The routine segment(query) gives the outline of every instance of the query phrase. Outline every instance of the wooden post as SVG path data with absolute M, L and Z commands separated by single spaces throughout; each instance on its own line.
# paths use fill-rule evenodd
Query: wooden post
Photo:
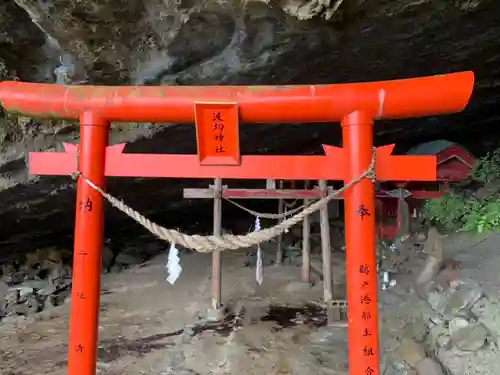
M 333 297 L 332 268 L 330 234 L 328 212 L 328 205 L 324 205 L 320 210 L 320 224 L 321 232 L 322 254 L 323 273 L 324 293 L 324 299 L 327 309 L 328 324 L 332 324 L 335 318 L 332 305 Z M 327 196 L 327 184 L 325 180 L 319 180 L 319 187 L 322 193 L 322 197 Z
M 310 283 L 310 225 L 309 216 L 306 216 L 303 221 L 302 227 L 303 231 L 302 236 L 302 271 L 301 276 L 302 282 L 306 283 Z M 308 189 L 309 181 L 305 181 L 305 189 Z M 307 206 L 310 200 L 306 199 L 304 201 L 304 205 Z
M 273 179 L 267 179 L 266 182 L 266 190 L 276 190 L 276 181 Z
M 283 236 L 284 235 L 280 234 L 277 239 L 276 265 L 280 265 L 282 263 L 283 259 Z M 284 211 L 284 201 L 283 199 L 279 199 L 278 210 L 278 214 L 282 214 Z M 282 190 L 284 186 L 283 187 L 284 183 L 283 180 L 279 180 L 279 186 L 280 190 Z M 284 219 L 278 219 L 281 221 Z
M 212 309 L 217 310 L 222 307 L 221 298 L 221 260 L 221 254 L 218 250 L 212 253 Z M 221 236 L 222 226 L 222 203 L 221 199 L 222 181 L 219 177 L 214 180 L 214 200 L 213 223 L 213 232 L 214 236 Z
M 310 227 L 309 216 L 306 216 L 303 221 L 302 246 L 302 281 L 305 283 L 310 283 Z M 307 205 L 309 202 L 309 200 L 304 200 L 304 204 Z

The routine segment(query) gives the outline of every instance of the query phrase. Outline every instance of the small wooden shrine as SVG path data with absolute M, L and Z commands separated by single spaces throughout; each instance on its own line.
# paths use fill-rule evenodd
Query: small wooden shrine
M 446 140 L 437 140 L 419 144 L 407 151 L 405 155 L 419 155 L 436 156 L 437 169 L 437 180 L 432 182 L 414 182 L 410 181 L 400 182 L 388 182 L 380 184 L 377 194 L 377 207 L 379 211 L 378 235 L 384 239 L 392 239 L 397 236 L 400 226 L 398 216 L 398 206 L 401 199 L 406 202 L 410 219 L 418 217 L 425 200 L 442 197 L 449 189 L 451 183 L 465 181 L 475 164 L 476 159 L 469 151 L 459 144 Z

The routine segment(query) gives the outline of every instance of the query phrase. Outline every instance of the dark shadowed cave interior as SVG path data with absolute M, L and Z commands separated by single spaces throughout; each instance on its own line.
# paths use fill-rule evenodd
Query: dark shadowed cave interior
M 132 1 L 120 9 L 103 0 L 96 1 L 93 8 L 84 0 L 78 6 L 62 1 L 56 3 L 9 0 L 0 5 L 0 80 L 116 85 L 144 84 L 149 85 L 308 84 L 339 83 L 407 78 L 468 70 L 474 71 L 477 80 L 471 100 L 463 113 L 446 116 L 376 122 L 375 145 L 395 143 L 397 152 L 403 152 L 416 144 L 437 139 L 445 139 L 459 143 L 479 157 L 498 145 L 500 111 L 497 106 L 500 58 L 498 46 L 500 3 L 491 0 L 419 2 L 405 1 L 346 1 L 328 21 L 321 12 L 304 21 L 287 11 L 287 2 L 247 2 L 244 7 L 238 0 L 222 4 L 209 1 L 201 8 L 183 1 L 162 10 L 167 17 L 160 21 L 154 11 L 166 3 L 159 1 Z M 27 182 L 27 151 L 59 149 L 62 141 L 78 142 L 78 125 L 62 121 L 21 119 L 3 112 L 0 119 L 1 143 L 0 176 L 10 183 L 0 191 L 0 250 L 8 259 L 41 246 L 72 247 L 75 190 L 71 177 L 45 177 Z M 212 201 L 182 201 L 182 187 L 206 187 L 211 181 L 109 178 L 108 191 L 151 219 L 167 227 L 181 228 L 188 233 L 210 233 L 212 225 Z M 242 124 L 240 141 L 242 154 L 320 154 L 322 143 L 340 144 L 339 124 Z M 195 130 L 192 125 L 117 124 L 111 138 L 113 143 L 129 142 L 124 152 L 196 154 Z M 143 229 L 108 205 L 106 212 L 106 235 L 117 246 L 130 242 L 151 240 Z M 224 203 L 223 227 L 239 232 L 246 230 L 252 218 Z M 245 202 L 246 206 L 268 212 L 277 211 L 277 201 Z M 264 187 L 264 181 L 229 181 L 231 187 Z

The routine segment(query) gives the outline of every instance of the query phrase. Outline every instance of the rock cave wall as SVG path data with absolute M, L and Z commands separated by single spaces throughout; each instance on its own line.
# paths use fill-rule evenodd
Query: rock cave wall
M 472 100 L 465 112 L 457 115 L 377 123 L 376 144 L 397 142 L 400 149 L 439 137 L 457 141 L 477 153 L 496 145 L 496 137 L 491 135 L 499 116 L 497 88 L 500 76 L 497 42 L 500 32 L 497 16 L 500 4 L 492 0 L 450 1 L 377 0 L 373 1 L 287 0 L 180 1 L 164 0 L 132 1 L 6 0 L 0 6 L 0 80 L 85 84 L 127 85 L 300 84 L 338 83 L 403 78 L 467 70 L 476 72 L 476 85 Z M 26 163 L 28 151 L 61 149 L 61 142 L 78 142 L 78 125 L 67 121 L 29 119 L 0 112 L 0 249 L 10 255 L 57 242 L 62 246 L 72 246 L 74 184 L 69 178 L 29 178 Z M 170 180 L 110 179 L 108 190 L 135 208 L 165 225 L 190 227 L 202 232 L 210 228 L 210 202 L 182 202 L 182 186 L 207 186 L 207 181 Z M 242 151 L 246 153 L 318 153 L 322 142 L 338 143 L 339 127 L 327 125 L 271 125 L 245 126 L 242 130 Z M 111 143 L 129 142 L 126 151 L 165 153 L 195 153 L 194 129 L 190 126 L 170 124 L 113 124 Z M 143 232 L 120 213 L 111 208 L 107 214 L 107 235 L 125 241 Z M 227 225 L 231 226 L 233 211 L 229 211 Z M 192 221 L 194 211 L 199 219 L 200 225 Z

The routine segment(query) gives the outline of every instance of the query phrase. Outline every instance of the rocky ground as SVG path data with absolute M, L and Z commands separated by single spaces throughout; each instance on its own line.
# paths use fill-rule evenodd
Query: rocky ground
M 374 142 L 378 145 L 397 142 L 397 150 L 403 151 L 421 142 L 442 138 L 458 142 L 476 154 L 495 147 L 497 127 L 489 125 L 498 121 L 499 54 L 496 46 L 500 31 L 498 20 L 499 2 L 494 0 L 426 1 L 403 0 L 393 1 L 265 0 L 201 1 L 131 0 L 118 2 L 106 0 L 52 1 L 7 0 L 0 3 L 0 80 L 105 85 L 325 84 L 405 78 L 468 70 L 475 71 L 476 83 L 471 103 L 462 114 L 406 120 L 377 121 Z M 72 243 L 74 195 L 73 182 L 67 177 L 36 177 L 27 175 L 28 152 L 62 150 L 62 142 L 79 143 L 79 124 L 67 121 L 33 119 L 6 112 L 0 107 L 0 252 L 9 255 L 21 255 L 33 248 L 61 239 L 59 247 Z M 204 200 L 182 200 L 181 187 L 206 187 L 211 182 L 186 180 L 109 178 L 108 190 L 142 213 L 167 226 L 180 226 L 178 215 L 199 215 Z M 330 124 L 312 125 L 255 124 L 240 127 L 241 153 L 297 154 L 322 153 L 322 143 L 340 145 L 340 129 Z M 115 124 L 111 132 L 111 143 L 128 142 L 125 152 L 170 153 L 196 153 L 196 135 L 193 126 L 178 124 Z M 116 210 L 109 210 L 106 215 L 108 235 L 128 241 L 136 235 L 136 225 Z M 211 205 L 208 201 L 207 216 L 211 216 Z M 253 187 L 248 180 L 243 187 Z
M 324 328 L 325 314 L 320 305 L 323 288 L 314 272 L 315 285 L 309 288 L 298 282 L 300 270 L 293 258 L 282 266 L 267 266 L 264 270 L 264 283 L 260 288 L 255 281 L 255 268 L 243 266 L 249 260 L 245 252 L 228 252 L 223 255 L 223 296 L 231 315 L 221 324 L 206 324 L 201 320 L 210 302 L 210 256 L 194 253 L 181 253 L 183 272 L 174 286 L 165 282 L 165 253 L 143 263 L 138 258 L 107 252 L 106 268 L 111 272 L 103 274 L 98 372 L 102 374 L 139 374 L 143 373 L 172 374 L 348 374 L 346 327 Z M 429 279 L 422 281 L 432 259 L 440 256 L 440 247 L 428 239 L 425 246 L 401 247 L 399 252 L 391 252 L 381 264 L 381 271 L 389 271 L 393 280 L 389 285 L 381 285 L 380 300 L 384 374 L 466 375 L 495 373 L 500 363 L 497 351 L 497 337 L 500 333 L 499 284 L 498 270 L 500 266 L 497 250 L 500 234 L 486 236 L 452 235 L 444 238 L 444 260 Z M 66 348 L 70 301 L 68 295 L 69 275 L 61 272 L 56 275 L 28 276 L 23 269 L 4 275 L 0 288 L 5 316 L 0 324 L 1 375 L 65 374 Z M 343 253 L 335 250 L 333 260 L 337 281 L 344 278 Z M 15 280 L 15 276 L 23 272 L 28 280 Z M 335 288 L 341 299 L 343 284 Z M 143 243 L 143 247 L 159 245 Z M 272 258 L 274 245 L 268 252 Z

